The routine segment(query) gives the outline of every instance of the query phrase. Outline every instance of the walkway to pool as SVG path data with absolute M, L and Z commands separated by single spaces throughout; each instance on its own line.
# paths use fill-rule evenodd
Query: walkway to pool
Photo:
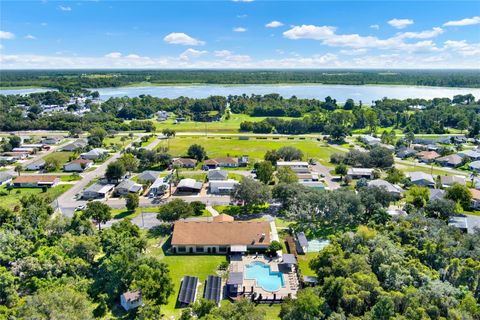
M 285 265 L 281 264 L 282 260 L 280 257 L 274 258 L 270 258 L 263 255 L 253 256 L 255 255 L 247 256 L 232 256 L 230 261 L 229 272 L 242 272 L 244 276 L 242 285 L 245 289 L 245 294 L 251 294 L 252 286 L 257 298 L 261 293 L 262 299 L 284 299 L 288 297 L 295 297 L 299 288 L 299 283 L 296 271 L 296 266 L 294 266 L 290 269 Z M 253 262 L 262 262 L 270 267 L 271 272 L 280 272 L 283 278 L 284 286 L 274 292 L 267 291 L 257 285 L 256 280 L 248 279 L 245 278 L 246 270 L 246 266 Z

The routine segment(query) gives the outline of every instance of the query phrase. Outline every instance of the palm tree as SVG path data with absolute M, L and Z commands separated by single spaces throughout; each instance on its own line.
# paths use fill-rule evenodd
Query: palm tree
M 22 166 L 19 164 L 17 165 L 16 165 L 14 170 L 18 173 L 18 175 L 19 177 L 22 170 Z
M 474 181 L 477 176 L 478 178 L 478 173 L 477 171 L 473 171 L 470 176 L 471 182 L 472 183 L 472 187 L 474 187 Z
M 175 130 L 167 128 L 162 131 L 162 134 L 167 137 L 167 146 L 169 150 L 169 142 L 170 138 L 175 136 L 176 134 Z

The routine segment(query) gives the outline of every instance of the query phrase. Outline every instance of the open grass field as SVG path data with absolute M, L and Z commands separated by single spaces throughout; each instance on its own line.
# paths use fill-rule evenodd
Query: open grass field
M 295 147 L 303 151 L 305 160 L 312 158 L 317 159 L 323 163 L 328 163 L 331 154 L 341 152 L 320 141 L 312 138 L 303 140 L 297 139 L 260 139 L 252 138 L 248 140 L 240 140 L 235 137 L 199 137 L 181 136 L 170 140 L 170 149 L 169 153 L 173 156 L 185 156 L 190 145 L 195 144 L 201 144 L 205 149 L 209 158 L 232 156 L 233 157 L 244 155 L 248 155 L 251 159 L 262 160 L 266 152 L 273 149 L 278 149 L 284 146 L 290 146 Z M 162 141 L 159 146 L 167 147 L 167 141 Z
M 8 208 L 13 208 L 20 203 L 20 199 L 24 196 L 31 194 L 36 194 L 43 197 L 47 197 L 51 200 L 53 200 L 69 189 L 74 185 L 71 184 L 62 184 L 48 189 L 44 193 L 41 188 L 21 188 L 11 189 L 10 193 L 6 190 L 5 186 L 0 187 L 0 194 L 6 194 L 4 195 L 0 195 L 0 206 Z
M 57 152 L 53 152 L 49 154 L 42 158 L 42 159 L 46 161 L 50 159 L 55 159 L 59 160 L 60 166 L 59 165 L 59 170 L 55 172 L 63 172 L 63 165 L 69 162 L 70 156 L 71 158 L 74 154 L 74 152 L 59 151 Z
M 418 165 L 409 165 L 402 162 L 403 163 L 397 163 L 395 166 L 399 169 L 405 172 L 412 172 L 417 171 L 435 175 L 458 175 L 458 173 L 456 172 L 452 172 L 451 170 L 447 169 L 443 169 L 440 167 L 433 166 L 431 167 L 426 167 Z M 468 177 L 470 173 L 466 172 L 465 171 L 465 176 Z
M 316 276 L 315 272 L 310 268 L 309 263 L 312 260 L 319 254 L 317 253 L 310 252 L 303 255 L 298 255 L 298 264 L 300 269 L 303 276 Z
M 223 118 L 217 122 L 211 122 L 207 123 L 203 122 L 198 122 L 190 121 L 174 124 L 174 119 L 167 119 L 166 121 L 162 122 L 155 121 L 155 125 L 158 132 L 161 132 L 163 129 L 168 128 L 175 130 L 176 132 L 217 133 L 239 133 L 240 123 L 244 121 L 248 121 L 255 122 L 264 120 L 267 117 L 252 117 L 248 115 L 240 114 L 232 114 L 229 120 Z M 281 119 L 289 120 L 294 118 L 288 117 L 278 117 Z

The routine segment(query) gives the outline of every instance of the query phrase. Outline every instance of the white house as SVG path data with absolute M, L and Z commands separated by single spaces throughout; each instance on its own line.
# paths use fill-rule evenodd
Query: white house
M 349 168 L 347 172 L 347 175 L 353 179 L 358 179 L 362 178 L 371 179 L 373 178 L 373 173 L 374 169 L 370 168 Z
M 276 165 L 278 170 L 281 167 L 289 167 L 296 173 L 309 173 L 310 171 L 308 162 L 298 161 L 278 161 Z
M 410 172 L 406 174 L 410 179 L 413 184 L 421 186 L 426 186 L 431 187 L 435 186 L 435 182 L 432 176 L 432 175 L 422 172 Z
M 158 177 L 152 184 L 150 187 L 149 191 L 149 195 L 152 197 L 163 195 L 166 191 L 168 189 L 169 185 L 166 181 L 166 179 L 162 177 Z
M 108 153 L 108 150 L 100 148 L 96 148 L 82 154 L 79 156 L 83 159 L 92 160 L 97 160 L 105 158 Z
M 127 311 L 131 310 L 143 305 L 143 301 L 142 296 L 140 291 L 130 291 L 123 293 L 120 298 L 120 301 L 123 308 Z
M 233 190 L 235 186 L 239 184 L 239 182 L 235 180 L 231 179 L 227 179 L 229 180 L 214 180 L 209 182 L 209 192 L 212 194 L 230 194 Z
M 126 195 L 130 193 L 139 193 L 142 189 L 143 188 L 141 184 L 135 183 L 134 181 L 126 179 L 121 182 L 117 185 L 115 189 L 115 193 L 119 195 Z
M 115 185 L 111 184 L 107 184 L 95 183 L 83 191 L 82 196 L 83 199 L 104 199 L 109 195 L 110 195 L 113 190 L 115 186 Z
M 35 171 L 43 169 L 45 166 L 45 160 L 41 159 L 39 160 L 34 162 L 30 164 L 26 167 L 26 170 L 31 171 Z
M 87 169 L 91 167 L 93 165 L 93 161 L 84 159 L 78 159 L 70 162 L 64 165 L 64 171 L 67 172 L 82 172 Z
M 11 183 L 13 176 L 4 172 L 0 172 L 0 186 L 3 185 L 5 185 Z

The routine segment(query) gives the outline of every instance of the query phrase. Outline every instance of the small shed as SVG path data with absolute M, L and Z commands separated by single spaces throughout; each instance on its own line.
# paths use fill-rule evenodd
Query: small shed
M 308 241 L 304 233 L 302 232 L 298 232 L 296 235 L 296 245 L 297 251 L 299 254 L 303 254 L 307 253 L 308 249 Z
M 120 298 L 122 307 L 127 311 L 134 309 L 144 304 L 143 303 L 141 292 L 137 290 L 138 291 L 129 291 L 122 294 Z
M 243 272 L 230 272 L 227 281 L 227 291 L 229 296 L 236 296 L 242 289 L 243 281 L 244 275 L 243 277 Z

